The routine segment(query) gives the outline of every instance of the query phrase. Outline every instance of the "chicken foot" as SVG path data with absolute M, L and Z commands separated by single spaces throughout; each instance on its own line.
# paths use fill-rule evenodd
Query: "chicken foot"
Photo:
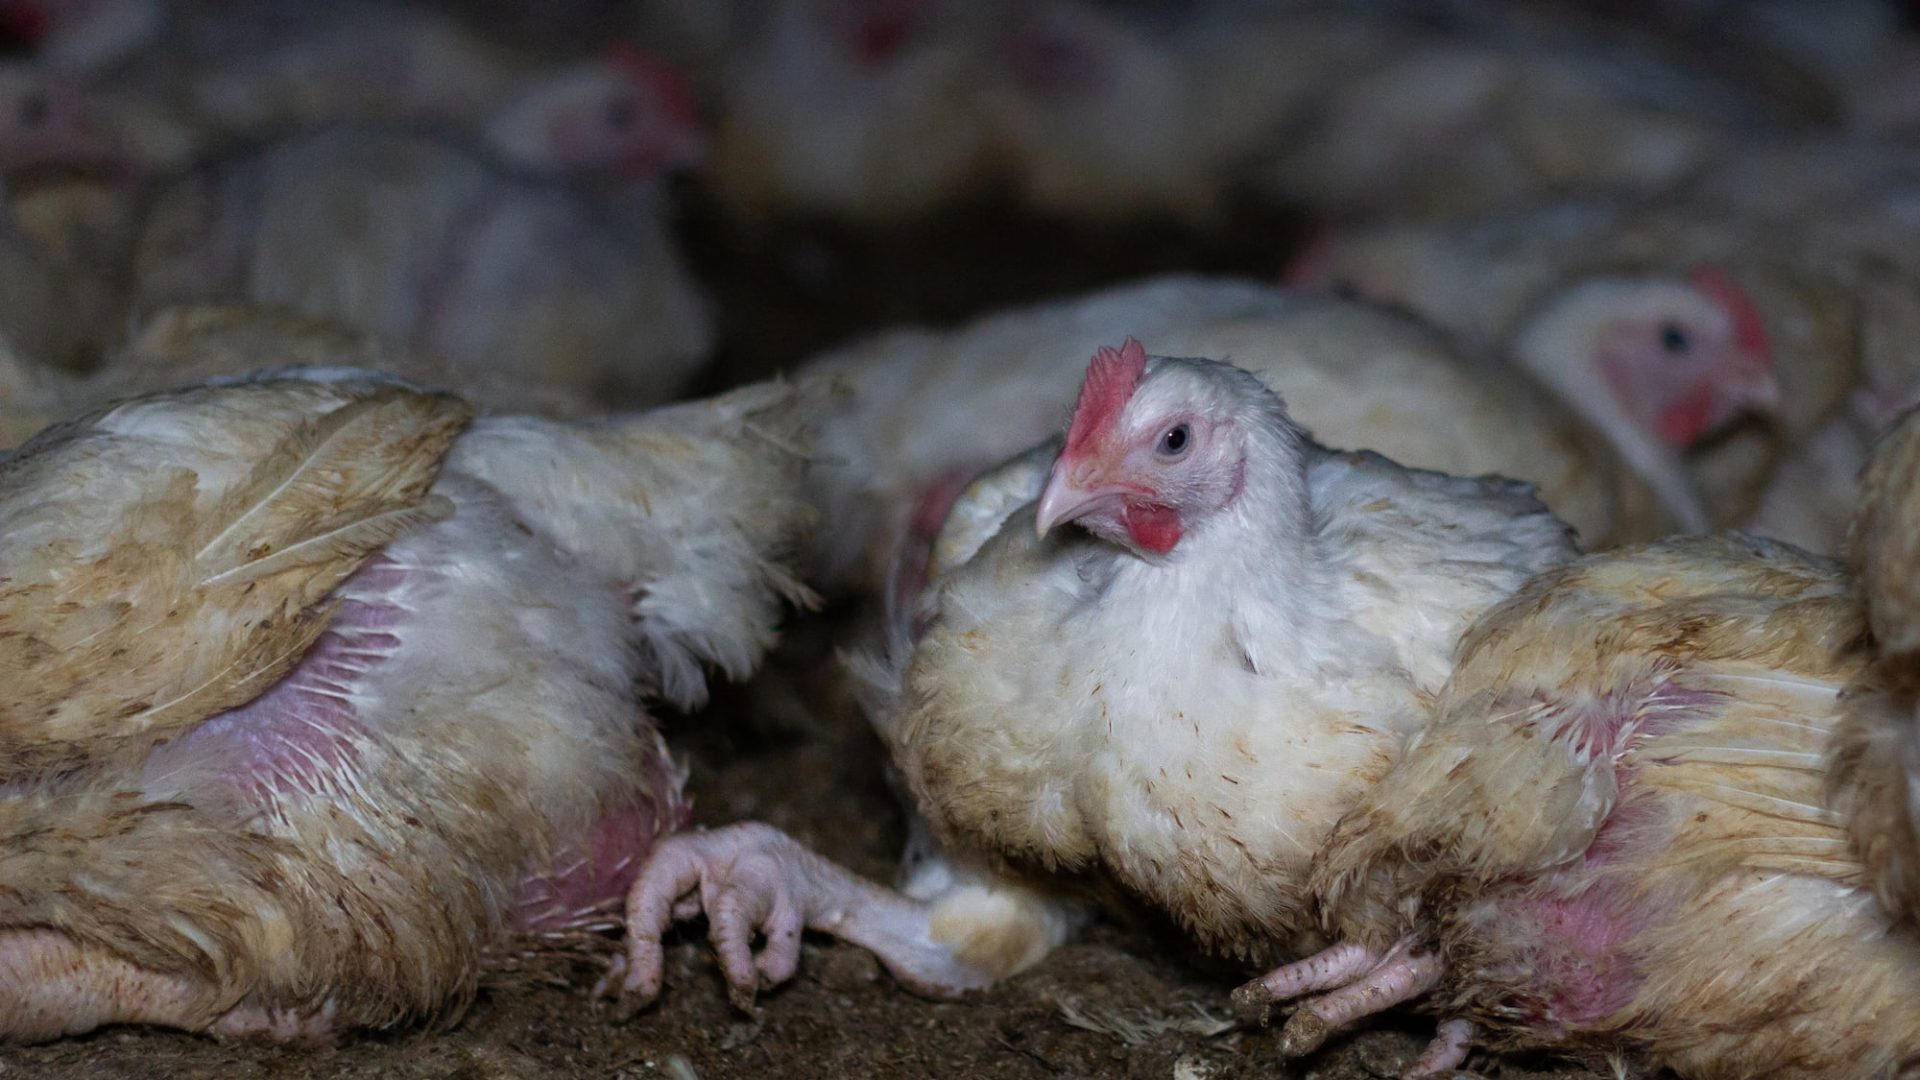
M 1281 967 L 1238 988 L 1232 998 L 1241 1010 L 1261 1013 L 1274 1003 L 1306 998 L 1282 1030 L 1281 1049 L 1286 1056 L 1300 1056 L 1316 1050 L 1337 1030 L 1363 1017 L 1383 1011 L 1425 993 L 1438 983 L 1442 970 L 1438 956 L 1416 950 L 1410 937 L 1381 952 L 1350 943 L 1332 946 L 1302 960 Z M 1474 1028 L 1468 1021 L 1452 1020 L 1445 1022 L 1423 1054 L 1404 1075 L 1408 1080 L 1448 1074 L 1465 1060 Z
M 662 934 L 675 922 L 706 914 L 711 940 L 736 1007 L 749 1009 L 758 990 L 786 982 L 796 974 L 803 930 L 823 932 L 872 951 L 895 978 L 914 992 L 944 998 L 985 986 L 1009 973 L 993 952 L 979 949 L 981 919 L 954 918 L 941 899 L 916 900 L 866 880 L 813 853 L 779 830 L 760 823 L 743 823 L 719 829 L 669 836 L 654 850 L 628 893 L 626 914 L 628 941 L 596 992 L 619 997 L 627 1010 L 646 1006 L 660 994 L 663 976 Z M 1020 939 L 1022 919 L 1003 908 L 983 914 L 999 921 L 986 936 Z M 752 947 L 756 934 L 764 940 L 757 956 Z

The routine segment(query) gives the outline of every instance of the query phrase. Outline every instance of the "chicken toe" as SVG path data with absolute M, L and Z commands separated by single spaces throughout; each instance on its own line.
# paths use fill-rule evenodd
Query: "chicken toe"
M 1434 1037 L 1422 1054 L 1402 1075 L 1402 1080 L 1435 1080 L 1435 1078 L 1455 1076 L 1468 1055 L 1476 1029 L 1474 1024 L 1468 1020 L 1457 1018 L 1441 1022 Z
M 806 849 L 792 838 L 765 824 L 744 823 L 720 829 L 669 837 L 653 853 L 629 892 L 627 908 L 628 948 L 601 985 L 602 993 L 620 995 L 628 1005 L 644 1006 L 659 995 L 663 977 L 662 935 L 675 922 L 703 913 L 735 1006 L 749 1010 L 757 991 L 789 981 L 797 972 L 803 930 L 821 931 L 873 951 L 896 979 L 916 992 L 942 998 L 985 985 L 991 979 L 961 959 L 935 935 L 934 906 L 871 883 Z
M 1288 1056 L 1299 1056 L 1317 1050 L 1334 1032 L 1360 1018 L 1377 1013 L 1423 994 L 1438 982 L 1442 969 L 1437 955 L 1416 950 L 1411 938 L 1404 938 L 1379 957 L 1348 945 L 1337 945 L 1266 976 L 1256 983 L 1277 1000 L 1327 990 L 1306 1001 L 1289 1019 L 1282 1033 L 1282 1052 Z M 1450 1029 L 1442 1035 L 1453 1037 Z
M 1264 1021 L 1269 1007 L 1276 1002 L 1292 1000 L 1307 994 L 1335 989 L 1372 970 L 1385 958 L 1385 954 L 1350 943 L 1329 947 L 1305 959 L 1285 965 L 1238 988 L 1233 992 L 1232 999 L 1237 1008 L 1250 1016 Z

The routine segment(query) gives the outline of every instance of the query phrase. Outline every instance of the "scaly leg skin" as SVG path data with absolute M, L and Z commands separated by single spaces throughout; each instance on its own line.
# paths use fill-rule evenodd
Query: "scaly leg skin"
M 1402 1080 L 1434 1080 L 1438 1078 L 1454 1076 L 1467 1059 L 1476 1029 L 1471 1021 L 1456 1018 L 1441 1023 L 1434 1037 L 1421 1056 L 1402 1075 Z
M 627 896 L 627 951 L 616 960 L 597 992 L 620 996 L 627 1011 L 644 1007 L 659 995 L 663 976 L 662 935 L 674 922 L 704 914 L 735 1007 L 750 1009 L 757 990 L 789 981 L 797 972 L 802 932 L 810 928 L 872 951 L 895 978 L 915 993 L 946 998 L 983 987 L 1036 959 L 1055 943 L 1050 922 L 1034 917 L 1035 905 L 1008 901 L 1003 891 L 976 913 L 955 914 L 942 900 L 915 900 L 866 880 L 813 853 L 780 831 L 758 822 L 668 837 L 655 848 Z M 751 948 L 756 932 L 765 938 L 757 957 Z
M 1420 996 L 1439 983 L 1441 963 L 1432 953 L 1416 952 L 1412 938 L 1405 938 L 1382 954 L 1351 944 L 1335 945 L 1308 958 L 1280 968 L 1235 990 L 1234 1001 L 1243 1009 L 1264 1009 L 1270 1004 L 1312 994 L 1290 1018 L 1282 1031 L 1281 1051 L 1290 1058 L 1316 1051 L 1334 1032 L 1355 1021 Z M 1412 1078 L 1446 1074 L 1464 1060 L 1473 1029 L 1465 1021 L 1448 1021 L 1406 1076 Z

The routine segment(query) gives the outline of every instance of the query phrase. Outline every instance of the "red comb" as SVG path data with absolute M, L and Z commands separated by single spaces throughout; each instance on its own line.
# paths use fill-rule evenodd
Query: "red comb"
M 1702 266 L 1694 270 L 1691 278 L 1694 284 L 1723 308 L 1732 319 L 1736 344 L 1743 352 L 1766 359 L 1770 357 L 1769 337 L 1764 320 L 1747 292 L 1722 269 L 1715 266 Z
M 50 29 L 48 13 L 45 5 L 37 0 L 6 0 L 0 3 L 0 34 L 24 44 L 35 45 L 43 41 Z
M 1090 362 L 1072 414 L 1065 447 L 1067 452 L 1076 452 L 1111 431 L 1144 375 L 1147 357 L 1143 347 L 1136 339 L 1129 337 L 1118 351 L 1109 347 L 1100 348 Z
M 661 58 L 630 43 L 621 42 L 610 46 L 605 59 L 612 67 L 649 88 L 659 99 L 668 119 L 690 128 L 698 126 L 698 112 L 692 91 L 686 80 L 678 70 Z

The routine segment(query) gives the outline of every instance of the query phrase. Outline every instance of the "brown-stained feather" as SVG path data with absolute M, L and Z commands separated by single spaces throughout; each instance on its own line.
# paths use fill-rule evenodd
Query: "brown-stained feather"
M 69 469 L 79 478 L 54 496 L 15 497 L 0 512 L 25 529 L 14 543 L 32 547 L 0 554 L 0 676 L 12 691 L 0 705 L 0 773 L 61 765 L 128 743 L 154 740 L 251 698 L 288 671 L 326 626 L 326 613 L 314 606 L 373 552 L 405 532 L 446 515 L 451 505 L 426 493 L 448 448 L 471 414 L 458 399 L 394 386 L 316 383 L 269 401 L 270 384 L 230 391 L 259 407 L 252 416 L 207 415 L 206 423 L 266 424 L 274 448 L 240 476 L 215 476 L 160 460 L 136 461 L 150 479 L 131 483 L 101 459 L 93 433 L 137 417 L 142 398 L 36 437 L 0 474 L 0 499 L 10 476 L 26 486 L 45 471 Z M 12 522 L 0 521 L 0 533 L 13 534 Z

